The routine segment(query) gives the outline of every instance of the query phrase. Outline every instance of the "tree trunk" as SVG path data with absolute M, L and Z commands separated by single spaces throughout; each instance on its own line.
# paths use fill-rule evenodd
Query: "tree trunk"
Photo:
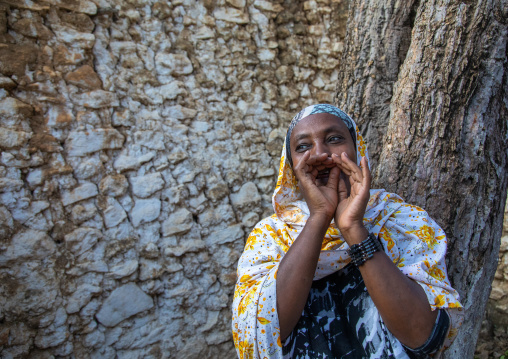
M 336 100 L 338 107 L 350 114 L 361 128 L 369 147 L 369 155 L 371 162 L 371 168 L 374 172 L 377 165 L 381 151 L 382 138 L 385 134 L 389 119 L 390 111 L 390 103 L 394 84 L 397 79 L 400 67 L 407 53 L 416 9 L 415 0 L 410 0 L 403 2 L 392 0 L 386 1 L 378 0 L 366 1 L 354 0 L 350 2 L 349 26 L 338 79 Z
M 508 0 L 467 2 L 439 0 L 432 0 L 418 4 L 408 51 L 393 88 L 388 126 L 383 140 L 381 133 L 368 139 L 382 145 L 375 177 L 376 184 L 400 195 L 408 202 L 424 207 L 448 233 L 448 270 L 451 281 L 460 294 L 466 310 L 466 317 L 457 339 L 446 355 L 451 358 L 472 358 L 483 315 L 496 269 L 508 180 L 507 172 L 508 152 L 508 81 L 506 48 L 508 35 Z M 369 49 L 355 43 L 358 39 L 353 29 L 373 22 L 363 19 L 361 23 L 351 21 L 348 26 L 347 49 L 359 48 L 357 61 L 349 62 L 343 73 L 353 73 L 357 69 L 368 68 L 370 58 L 364 54 L 375 54 L 380 58 L 386 55 L 386 43 L 371 43 L 377 48 Z M 356 110 L 369 95 L 366 84 L 347 91 L 347 98 L 338 95 L 338 103 L 354 114 L 370 113 L 372 105 L 365 110 Z M 383 127 L 385 119 L 366 116 L 359 121 L 380 121 L 381 125 L 368 125 Z M 354 19 L 360 5 L 354 2 L 350 10 L 350 19 Z M 398 11 L 391 11 L 392 18 L 384 20 L 388 29 L 396 22 L 393 18 Z M 389 83 L 386 77 L 380 77 L 380 83 L 369 86 L 381 88 Z M 375 14 L 384 10 L 374 1 L 369 1 Z M 379 109 L 385 98 L 376 97 L 373 101 Z M 346 84 L 344 75 L 338 89 Z M 360 83 L 375 80 L 359 78 Z M 392 44 L 398 42 L 390 38 Z

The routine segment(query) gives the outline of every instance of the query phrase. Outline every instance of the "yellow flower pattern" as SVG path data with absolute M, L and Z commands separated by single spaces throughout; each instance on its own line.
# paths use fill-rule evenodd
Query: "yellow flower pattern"
M 439 240 L 444 238 L 444 236 L 439 236 L 439 238 L 435 236 L 435 233 L 433 228 L 428 226 L 429 225 L 424 224 L 422 227 L 416 230 L 411 231 L 407 231 L 406 233 L 415 235 L 423 241 L 429 246 L 432 250 Z
M 282 358 L 282 346 L 280 336 L 276 300 L 276 278 L 278 265 L 303 228 L 309 215 L 309 210 L 298 189 L 296 178 L 285 156 L 286 150 L 284 145 L 281 158 L 277 185 L 272 198 L 275 214 L 258 223 L 247 239 L 244 251 L 238 263 L 237 280 L 234 293 L 232 327 L 234 341 L 239 358 Z M 446 246 L 446 237 L 443 231 L 428 215 L 423 209 L 407 204 L 397 195 L 381 190 L 372 190 L 365 215 L 364 224 L 370 232 L 375 234 L 380 238 L 384 251 L 403 273 L 421 285 L 425 292 L 432 309 L 446 308 L 451 320 L 451 328 L 445 341 L 444 349 L 451 344 L 462 321 L 463 313 L 458 294 L 450 285 L 446 272 L 445 260 Z M 314 278 L 316 280 L 324 277 L 346 266 L 350 261 L 347 251 L 348 247 L 333 221 L 326 233 Z M 357 162 L 368 155 L 364 140 L 356 126 Z

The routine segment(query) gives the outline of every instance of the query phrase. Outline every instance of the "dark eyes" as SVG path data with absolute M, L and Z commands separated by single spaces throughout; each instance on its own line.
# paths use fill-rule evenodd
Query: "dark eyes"
M 343 142 L 344 141 L 344 137 L 340 135 L 332 135 L 326 138 L 326 142 L 332 144 L 338 144 Z M 304 152 L 308 150 L 312 147 L 312 144 L 306 143 L 301 143 L 296 146 L 295 151 L 296 152 Z
M 310 148 L 310 145 L 306 144 L 299 144 L 298 146 L 297 144 L 295 151 L 298 152 L 304 152 Z
M 338 135 L 334 135 L 329 137 L 328 136 L 327 141 L 330 142 L 334 143 L 342 141 L 345 138 L 343 137 Z

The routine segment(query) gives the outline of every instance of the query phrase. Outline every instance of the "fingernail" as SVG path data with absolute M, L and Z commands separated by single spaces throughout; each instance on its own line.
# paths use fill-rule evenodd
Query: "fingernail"
M 344 156 L 347 158 L 349 158 L 346 152 L 343 152 Z

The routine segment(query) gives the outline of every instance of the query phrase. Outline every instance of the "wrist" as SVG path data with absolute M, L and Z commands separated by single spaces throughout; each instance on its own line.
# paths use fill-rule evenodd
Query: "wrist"
M 368 237 L 369 233 L 365 227 L 362 222 L 361 224 L 357 224 L 350 226 L 346 228 L 339 228 L 340 231 L 346 241 L 350 246 L 355 244 L 359 244 L 360 243 Z
M 315 213 L 310 213 L 309 217 L 307 221 L 318 223 L 325 225 L 328 227 L 331 222 L 333 215 L 330 215 L 323 212 L 313 212 Z

